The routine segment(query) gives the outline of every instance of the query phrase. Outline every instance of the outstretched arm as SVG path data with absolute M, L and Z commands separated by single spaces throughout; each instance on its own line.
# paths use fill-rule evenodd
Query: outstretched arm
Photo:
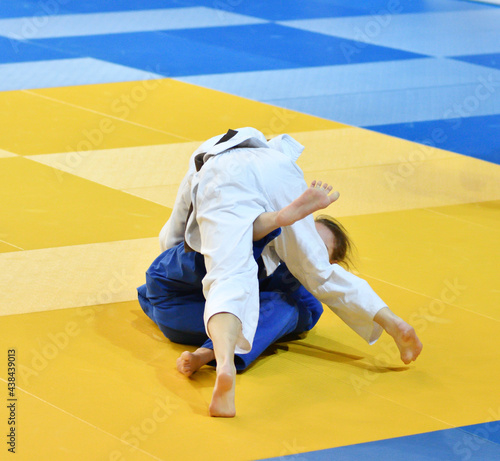
M 277 253 L 286 263 L 291 273 L 319 300 L 325 304 L 370 344 L 376 341 L 384 329 L 393 338 L 400 352 L 401 359 L 406 365 L 416 359 L 422 350 L 422 344 L 411 326 L 391 311 L 372 289 L 366 281 L 345 270 L 337 264 L 329 264 L 324 246 L 320 244 L 321 240 L 313 228 L 314 223 L 311 219 L 307 218 L 289 227 L 283 229 L 282 234 L 273 241 Z

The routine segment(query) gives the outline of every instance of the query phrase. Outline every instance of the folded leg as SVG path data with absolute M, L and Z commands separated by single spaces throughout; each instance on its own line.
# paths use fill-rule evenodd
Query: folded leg
M 303 333 L 312 329 L 319 319 L 323 311 L 322 305 L 293 277 L 283 263 L 271 276 L 261 282 L 261 286 L 267 291 L 260 292 L 260 300 L 259 319 L 251 351 L 244 354 L 239 353 L 235 354 L 235 363 L 237 371 L 242 371 L 249 367 L 266 349 L 284 337 Z M 196 367 L 190 366 L 190 374 L 206 363 L 215 367 L 214 357 L 207 351 L 214 348 L 209 338 L 201 347 L 202 361 L 197 361 L 198 357 L 192 357 L 193 362 L 196 362 Z M 194 354 L 190 353 L 184 357 L 189 361 Z
M 184 245 L 181 243 L 158 256 L 146 273 L 146 284 L 138 287 L 138 299 L 143 310 L 149 318 L 155 322 L 166 337 L 176 343 L 200 346 L 208 339 L 203 319 L 205 308 L 205 300 L 202 290 L 202 281 L 206 273 L 203 255 L 195 252 L 185 252 Z M 253 256 L 257 261 L 267 243 L 280 234 L 281 230 L 277 229 L 262 239 L 253 243 Z
M 260 191 L 260 182 L 253 172 L 251 155 L 223 154 L 210 159 L 199 172 L 196 199 L 194 205 L 196 220 L 199 226 L 201 246 L 200 251 L 204 256 L 207 273 L 203 280 L 203 290 L 206 300 L 204 319 L 206 330 L 210 337 L 209 321 L 212 317 L 220 313 L 231 313 L 241 321 L 241 331 L 237 339 L 235 353 L 244 353 L 250 351 L 258 321 L 259 308 L 258 266 L 253 256 L 253 221 L 266 210 Z

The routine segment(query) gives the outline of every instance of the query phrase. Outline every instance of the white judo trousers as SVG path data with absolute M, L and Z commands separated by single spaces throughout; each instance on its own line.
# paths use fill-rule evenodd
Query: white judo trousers
M 213 315 L 223 312 L 233 313 L 242 323 L 242 331 L 235 350 L 240 354 L 250 351 L 258 321 L 259 305 L 258 267 L 253 257 L 253 222 L 262 212 L 279 210 L 300 196 L 307 188 L 302 172 L 295 162 L 304 147 L 285 134 L 268 142 L 260 132 L 251 128 L 242 128 L 227 142 L 216 144 L 221 136 L 213 138 L 202 145 L 192 156 L 189 170 L 181 185 L 172 214 L 160 235 L 162 250 L 169 248 L 185 239 L 190 247 L 204 255 L 207 274 L 202 282 L 206 302 L 204 318 L 206 331 L 209 336 L 208 321 Z M 373 343 L 382 333 L 381 327 L 373 321 L 373 317 L 385 304 L 373 291 L 365 281 L 346 271 L 337 264 L 330 264 L 327 249 L 316 230 L 313 218 L 309 217 L 282 229 L 282 233 L 265 250 L 266 267 L 284 261 L 292 274 L 319 300 L 324 303 L 368 342 Z M 205 163 L 198 173 L 194 165 L 194 157 L 204 152 Z M 194 208 L 187 223 L 186 219 L 191 204 Z

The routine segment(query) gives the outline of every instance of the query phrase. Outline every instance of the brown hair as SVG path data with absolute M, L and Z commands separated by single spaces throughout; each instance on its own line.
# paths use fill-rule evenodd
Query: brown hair
M 335 242 L 333 254 L 331 255 L 331 259 L 348 269 L 352 266 L 352 261 L 351 259 L 354 246 L 343 225 L 335 219 L 327 215 L 321 215 L 314 219 L 315 221 L 324 225 L 332 232 Z

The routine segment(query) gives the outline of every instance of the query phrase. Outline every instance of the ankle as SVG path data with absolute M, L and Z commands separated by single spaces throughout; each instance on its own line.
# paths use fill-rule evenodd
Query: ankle
M 385 307 L 380 310 L 374 317 L 374 321 L 380 325 L 390 336 L 394 336 L 399 334 L 405 328 L 406 322 L 392 312 L 389 308 Z
M 217 372 L 226 373 L 228 373 L 232 374 L 236 372 L 236 368 L 234 364 L 234 361 L 225 361 L 221 363 L 217 363 L 216 368 Z

